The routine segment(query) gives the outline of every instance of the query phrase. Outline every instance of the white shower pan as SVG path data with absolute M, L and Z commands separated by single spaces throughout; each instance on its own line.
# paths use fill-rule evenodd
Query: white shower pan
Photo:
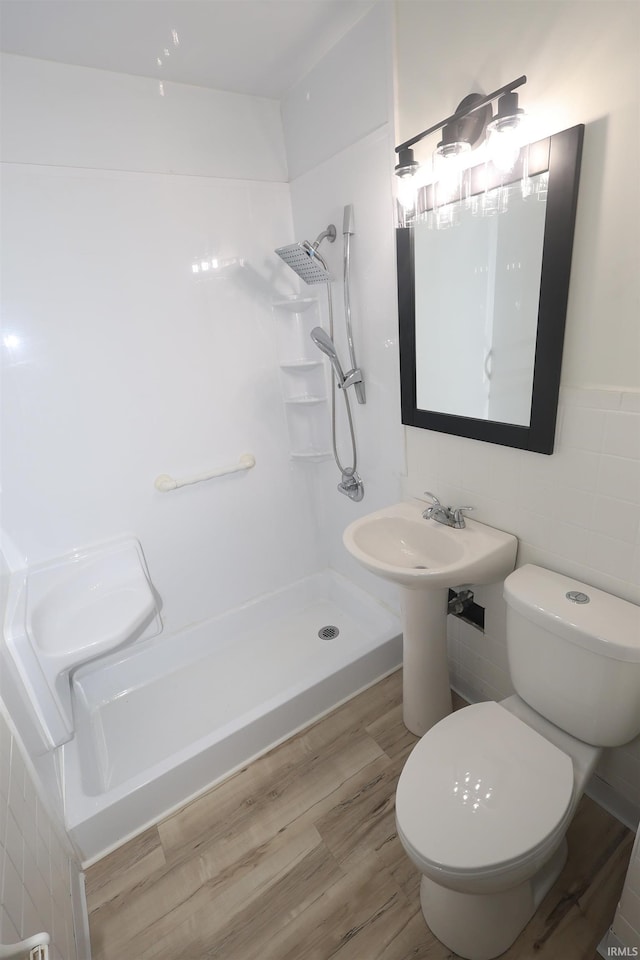
M 128 838 L 401 664 L 402 648 L 399 618 L 369 595 L 331 570 L 302 580 L 278 592 L 175 635 L 163 636 L 77 670 L 73 682 L 76 737 L 61 748 L 66 825 L 87 864 Z

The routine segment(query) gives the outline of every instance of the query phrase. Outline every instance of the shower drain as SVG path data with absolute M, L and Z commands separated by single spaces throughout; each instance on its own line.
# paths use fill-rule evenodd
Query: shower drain
M 325 640 L 330 640 L 336 638 L 339 634 L 339 628 L 333 625 L 328 625 L 322 627 L 318 632 L 318 638 Z

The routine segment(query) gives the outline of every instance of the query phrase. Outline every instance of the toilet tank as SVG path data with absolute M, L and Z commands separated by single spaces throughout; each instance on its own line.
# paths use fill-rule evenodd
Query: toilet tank
M 505 579 L 504 594 L 507 605 L 507 646 L 511 678 L 517 694 L 535 710 L 557 726 L 579 739 L 596 746 L 619 746 L 640 735 L 640 607 L 563 575 L 532 565 L 523 565 Z

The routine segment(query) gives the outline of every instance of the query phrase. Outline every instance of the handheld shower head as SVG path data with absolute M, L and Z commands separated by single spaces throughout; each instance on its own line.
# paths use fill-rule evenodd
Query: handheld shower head
M 317 238 L 312 244 L 305 240 L 300 243 L 295 243 L 278 248 L 274 251 L 280 258 L 292 268 L 297 275 L 309 285 L 330 282 L 333 278 L 330 273 L 324 259 L 318 252 L 318 248 L 324 239 L 334 242 L 336 235 L 336 227 L 331 223 Z
M 311 331 L 310 335 L 312 340 L 325 355 L 329 357 L 335 373 L 339 386 L 343 385 L 345 381 L 345 376 L 338 358 L 336 350 L 333 342 L 326 332 L 320 327 L 316 326 Z

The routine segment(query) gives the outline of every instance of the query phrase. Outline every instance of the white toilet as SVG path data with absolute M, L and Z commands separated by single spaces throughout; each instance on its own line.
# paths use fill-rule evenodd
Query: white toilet
M 422 874 L 421 903 L 424 917 L 433 934 L 453 951 L 470 960 L 488 960 L 504 952 L 518 936 L 561 871 L 567 857 L 566 831 L 603 747 L 619 746 L 640 734 L 640 607 L 540 567 L 526 564 L 505 580 L 504 593 L 507 605 L 507 642 L 511 679 L 518 694 L 503 701 L 473 704 L 441 720 L 416 744 L 400 776 L 396 797 L 396 830 L 406 852 Z

